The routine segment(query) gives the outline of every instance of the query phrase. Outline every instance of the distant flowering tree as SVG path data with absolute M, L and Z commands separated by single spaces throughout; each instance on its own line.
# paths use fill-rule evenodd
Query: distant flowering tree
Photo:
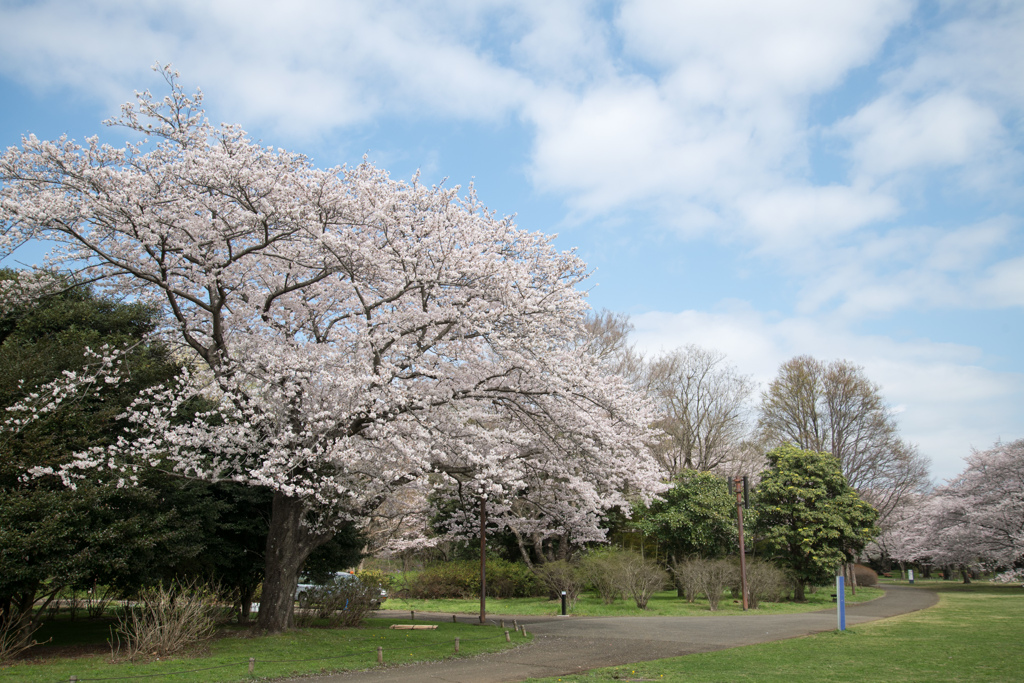
M 909 561 L 925 565 L 932 565 L 931 558 L 926 555 L 924 547 L 929 533 L 932 494 L 913 494 L 905 498 L 901 506 L 893 511 L 878 535 L 866 546 L 865 555 L 880 562 L 895 561 L 903 568 Z
M 171 93 L 157 101 L 146 91 L 113 122 L 147 138 L 116 149 L 91 138 L 82 146 L 64 138 L 49 143 L 30 137 L 0 157 L 0 219 L 8 249 L 35 237 L 59 243 L 52 260 L 109 292 L 158 306 L 165 315 L 160 337 L 177 348 L 188 369 L 177 381 L 141 393 L 128 413 L 134 430 L 115 443 L 81 453 L 63 475 L 72 481 L 76 468 L 100 469 L 128 482 L 139 467 L 157 467 L 209 481 L 230 480 L 274 491 L 260 620 L 264 629 L 280 630 L 291 625 L 293 587 L 304 560 L 342 521 L 369 516 L 399 490 L 459 480 L 479 495 L 508 502 L 538 482 L 571 502 L 573 514 L 550 518 L 551 524 L 589 524 L 601 510 L 655 490 L 659 475 L 643 444 L 651 414 L 623 381 L 604 372 L 583 339 L 585 265 L 574 254 L 556 252 L 549 236 L 523 231 L 486 211 L 473 193 L 394 181 L 371 164 L 320 170 L 300 155 L 257 145 L 236 125 L 213 126 L 203 117 L 201 94 L 187 95 L 170 69 L 163 69 Z M 23 409 L 23 420 L 61 392 L 101 383 L 71 378 Z M 185 405 L 199 395 L 212 407 L 185 424 L 179 419 Z M 116 359 L 95 367 L 114 373 Z M 497 514 L 515 515 L 509 504 Z
M 893 537 L 899 541 L 891 544 L 896 559 L 958 568 L 967 583 L 969 570 L 984 567 L 1010 567 L 1024 559 L 1024 439 L 1010 443 L 998 443 L 988 450 L 974 453 L 966 458 L 967 468 L 945 486 L 940 487 L 894 527 Z
M 974 453 L 966 458 L 967 469 L 940 492 L 942 496 L 956 501 L 958 509 L 957 520 L 969 533 L 977 553 L 991 562 L 1007 566 L 1024 558 L 1024 438 L 1010 443 L 997 443 L 988 450 Z

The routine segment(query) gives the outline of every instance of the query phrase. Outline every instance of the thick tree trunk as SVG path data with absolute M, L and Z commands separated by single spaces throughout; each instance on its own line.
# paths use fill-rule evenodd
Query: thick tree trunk
M 306 509 L 302 501 L 277 492 L 274 496 L 265 557 L 265 575 L 258 620 L 259 628 L 269 633 L 281 632 L 293 626 L 293 618 L 295 591 L 299 572 L 310 552 L 330 538 L 330 534 L 316 534 L 301 523 Z
M 805 582 L 802 580 L 797 580 L 796 585 L 794 591 L 794 602 L 806 602 L 805 591 Z

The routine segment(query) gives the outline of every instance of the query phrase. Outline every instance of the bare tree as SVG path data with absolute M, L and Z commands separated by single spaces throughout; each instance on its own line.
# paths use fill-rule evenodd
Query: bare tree
M 585 319 L 585 339 L 580 341 L 589 345 L 593 356 L 607 365 L 610 371 L 622 377 L 637 389 L 646 390 L 646 367 L 643 355 L 636 350 L 635 345 L 629 342 L 629 335 L 634 329 L 627 314 L 613 312 L 606 309 L 600 311 L 592 312 Z
M 724 353 L 689 345 L 657 358 L 648 365 L 648 384 L 651 395 L 663 411 L 663 418 L 656 424 L 667 435 L 654 453 L 663 467 L 672 477 L 685 469 L 707 470 L 732 470 L 749 455 L 746 446 L 749 433 L 748 402 L 753 390 L 753 384 L 749 377 L 740 374 L 726 362 Z
M 866 377 L 863 368 L 843 360 L 825 363 L 808 356 L 800 356 L 783 363 L 776 378 L 762 394 L 758 426 L 767 445 L 772 446 L 787 442 L 806 450 L 832 453 L 841 461 L 843 473 L 852 487 L 879 510 L 883 527 L 887 518 L 910 494 L 920 491 L 929 485 L 927 460 L 917 452 L 916 447 L 900 438 L 894 413 L 885 403 L 879 386 Z

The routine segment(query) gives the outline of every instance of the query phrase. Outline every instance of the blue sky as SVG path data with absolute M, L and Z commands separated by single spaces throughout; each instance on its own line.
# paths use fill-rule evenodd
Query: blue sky
M 161 88 L 153 63 L 172 63 L 188 87 L 202 87 L 210 119 L 240 124 L 264 143 L 304 152 L 324 167 L 368 159 L 402 179 L 419 170 L 427 182 L 474 183 L 484 203 L 527 229 L 559 234 L 558 244 L 578 251 L 593 269 L 591 305 L 628 313 L 636 328 L 635 341 L 650 354 L 692 343 L 722 350 L 739 370 L 766 384 L 782 361 L 799 354 L 858 362 L 899 412 L 903 435 L 932 459 L 936 480 L 956 475 L 971 448 L 1024 437 L 1024 4 L 1016 0 L 834 0 L 759 0 L 578 2 L 555 0 L 440 0 L 425 2 L 122 0 L 0 0 L 0 145 L 16 145 L 28 131 L 42 137 L 99 135 L 119 145 L 125 134 L 99 125 L 137 90 Z

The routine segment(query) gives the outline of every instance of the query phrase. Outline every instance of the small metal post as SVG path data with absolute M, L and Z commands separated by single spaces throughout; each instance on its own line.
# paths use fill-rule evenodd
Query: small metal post
M 415 611 L 413 610 L 411 610 L 411 620 L 415 620 Z
M 378 646 L 377 650 L 377 654 L 378 664 L 382 664 L 384 663 L 383 654 L 383 648 L 382 646 Z
M 455 645 L 454 649 L 455 653 L 459 653 L 460 651 L 460 641 L 459 637 L 455 637 Z
M 561 616 L 565 616 L 567 612 L 567 596 L 566 591 L 562 590 L 561 593 Z
M 453 614 L 452 617 L 452 623 L 456 623 L 456 615 Z

